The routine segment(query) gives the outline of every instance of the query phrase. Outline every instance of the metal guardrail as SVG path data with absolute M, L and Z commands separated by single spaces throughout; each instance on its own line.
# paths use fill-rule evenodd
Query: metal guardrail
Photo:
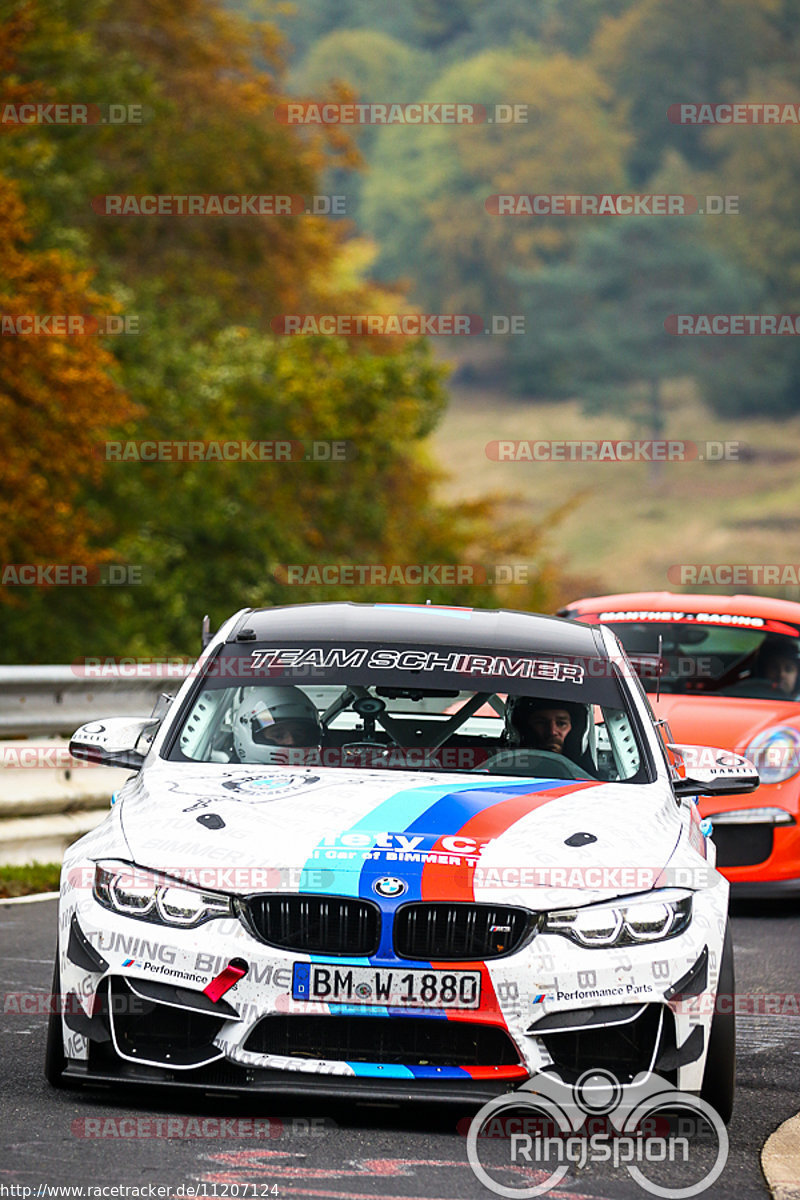
M 93 766 L 70 759 L 66 741 L 83 723 L 109 716 L 149 716 L 160 693 L 176 693 L 194 664 L 175 660 L 159 662 L 130 659 L 92 665 L 0 666 L 0 864 L 59 861 L 67 845 L 102 820 L 108 811 L 111 795 L 127 778 L 126 770 Z M 325 708 L 340 689 L 322 686 L 309 692 L 320 707 Z M 34 744 L 32 738 L 48 740 Z M 430 701 L 438 712 L 438 701 Z
M 132 659 L 114 662 L 109 668 L 89 665 L 0 666 L 0 864 L 60 861 L 66 846 L 98 823 L 108 812 L 111 795 L 125 780 L 127 772 L 113 768 L 91 767 L 70 759 L 66 752 L 67 743 L 49 739 L 69 738 L 80 725 L 105 716 L 148 716 L 161 692 L 175 693 L 192 667 L 184 662 L 138 662 Z M 30 739 L 48 738 L 34 746 Z
M 129 668 L 123 659 L 103 673 L 102 661 L 98 667 L 61 665 L 26 666 L 0 666 L 0 738 L 43 735 L 70 736 L 82 724 L 101 717 L 149 715 L 161 692 L 175 692 L 191 669 L 191 664 L 180 662 L 130 662 Z

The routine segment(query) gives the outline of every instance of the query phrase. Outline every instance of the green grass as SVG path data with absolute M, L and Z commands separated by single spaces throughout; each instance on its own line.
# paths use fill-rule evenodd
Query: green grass
M 58 891 L 61 868 L 61 863 L 34 863 L 19 865 L 0 866 L 0 898 L 12 898 L 44 892 Z
M 755 592 L 800 599 L 800 587 L 682 587 L 668 577 L 669 566 L 685 564 L 797 564 L 800 572 L 800 542 L 796 515 L 800 504 L 800 416 L 778 422 L 755 415 L 750 420 L 717 418 L 699 403 L 690 382 L 676 381 L 667 391 L 667 438 L 695 441 L 739 442 L 739 461 L 664 463 L 655 479 L 645 463 L 497 462 L 486 458 L 485 444 L 496 439 L 564 440 L 646 438 L 621 415 L 584 416 L 579 402 L 537 403 L 513 397 L 501 386 L 451 386 L 451 406 L 430 441 L 430 452 L 449 477 L 443 488 L 443 499 L 463 502 L 485 493 L 515 493 L 514 512 L 528 514 L 532 527 L 548 526 L 548 514 L 571 499 L 574 505 L 547 533 L 547 552 L 564 577 L 562 602 L 583 595 L 644 589 L 712 592 Z

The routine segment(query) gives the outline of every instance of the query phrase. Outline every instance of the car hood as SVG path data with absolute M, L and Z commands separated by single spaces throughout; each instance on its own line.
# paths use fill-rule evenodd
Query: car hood
M 375 896 L 374 884 L 382 878 L 398 879 L 403 886 L 403 899 L 473 900 L 534 905 L 556 901 L 566 905 L 641 891 L 652 885 L 672 856 L 681 834 L 681 810 L 663 784 L 629 785 L 590 781 L 473 777 L 457 774 L 331 769 L 309 770 L 167 763 L 159 759 L 130 781 L 120 795 L 122 828 L 133 862 L 213 889 L 244 894 L 262 891 L 314 891 Z
M 657 718 L 666 718 L 676 741 L 681 743 L 717 746 L 745 754 L 747 747 L 757 734 L 775 725 L 789 724 L 800 728 L 800 703 L 791 701 L 754 699 L 719 696 L 691 696 L 662 694 L 657 702 L 650 697 Z

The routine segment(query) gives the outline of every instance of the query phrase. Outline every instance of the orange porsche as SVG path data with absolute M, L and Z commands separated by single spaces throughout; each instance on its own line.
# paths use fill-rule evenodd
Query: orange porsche
M 700 800 L 700 812 L 712 820 L 718 867 L 731 882 L 733 896 L 800 895 L 800 603 L 749 595 L 720 596 L 663 592 L 638 592 L 580 599 L 560 610 L 558 614 L 588 624 L 605 623 L 618 635 L 640 676 L 657 718 L 667 721 L 671 741 L 719 746 L 739 752 L 757 764 L 762 785 L 749 795 Z

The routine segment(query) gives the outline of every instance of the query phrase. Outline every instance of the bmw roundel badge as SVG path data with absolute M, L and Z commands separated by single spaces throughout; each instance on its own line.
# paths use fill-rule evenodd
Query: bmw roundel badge
M 373 887 L 374 891 L 379 895 L 385 898 L 395 898 L 404 894 L 407 889 L 406 882 L 396 877 L 391 876 L 387 876 L 379 879 L 374 882 Z

